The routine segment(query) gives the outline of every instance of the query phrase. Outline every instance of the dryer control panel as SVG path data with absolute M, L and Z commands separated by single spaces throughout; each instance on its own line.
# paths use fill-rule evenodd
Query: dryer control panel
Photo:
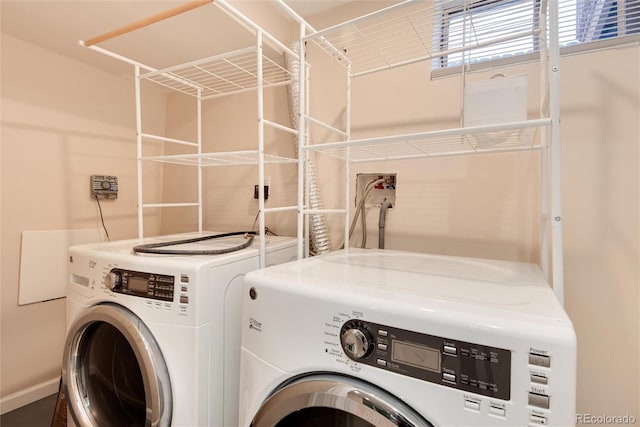
M 347 356 L 355 361 L 426 381 L 495 398 L 506 400 L 510 400 L 511 354 L 509 350 L 430 335 L 360 320 L 349 320 L 341 327 L 340 338 L 342 347 Z
M 173 301 L 174 297 L 174 284 L 175 280 L 174 276 L 157 274 L 126 270 L 114 268 L 105 276 L 104 280 L 105 286 L 113 292 L 166 301 Z

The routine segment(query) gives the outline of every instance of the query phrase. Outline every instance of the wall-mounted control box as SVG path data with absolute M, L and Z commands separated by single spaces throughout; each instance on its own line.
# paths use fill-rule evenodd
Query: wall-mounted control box
M 102 175 L 90 175 L 90 193 L 92 198 L 105 199 L 116 199 L 118 192 L 118 181 L 116 176 Z

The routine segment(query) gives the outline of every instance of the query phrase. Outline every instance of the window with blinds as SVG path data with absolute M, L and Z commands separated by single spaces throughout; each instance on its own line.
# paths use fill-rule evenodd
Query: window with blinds
M 447 69 L 451 70 L 464 64 L 480 68 L 484 65 L 496 66 L 495 61 L 505 64 L 529 60 L 539 48 L 540 38 L 539 10 L 542 0 L 437 0 L 438 4 L 434 28 L 434 41 L 442 54 L 435 58 L 431 64 L 435 74 L 448 74 Z M 640 40 L 640 0 L 547 0 L 558 2 L 559 20 L 559 39 L 562 53 L 601 48 L 633 41 Z M 474 46 L 468 50 L 463 47 Z

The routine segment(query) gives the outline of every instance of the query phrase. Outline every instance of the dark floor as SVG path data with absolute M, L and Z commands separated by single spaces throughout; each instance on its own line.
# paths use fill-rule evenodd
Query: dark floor
M 52 423 L 57 401 L 57 394 L 55 394 L 4 414 L 0 416 L 0 427 L 50 427 Z

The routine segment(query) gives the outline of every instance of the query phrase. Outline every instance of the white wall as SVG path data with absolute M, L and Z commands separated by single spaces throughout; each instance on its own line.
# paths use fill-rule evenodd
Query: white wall
M 640 223 L 640 132 L 638 126 L 640 114 L 640 53 L 638 46 L 566 58 L 562 64 L 562 164 L 563 168 L 566 308 L 574 323 L 578 337 L 579 354 L 578 365 L 578 411 L 594 414 L 633 414 L 640 420 L 639 341 Z M 611 347 L 620 345 L 623 350 L 612 352 Z
M 2 118 L 1 166 L 2 248 L 1 288 L 0 393 L 3 413 L 21 399 L 26 390 L 52 380 L 56 387 L 60 373 L 65 327 L 65 299 L 18 306 L 21 233 L 26 230 L 44 230 L 98 228 L 100 224 L 96 203 L 89 195 L 89 176 L 93 174 L 118 175 L 120 189 L 117 201 L 102 202 L 106 225 L 112 240 L 137 237 L 135 120 L 133 80 L 114 76 L 76 61 L 3 34 L 1 86 Z M 164 130 L 165 95 L 150 93 L 145 101 L 147 127 L 160 133 Z M 150 192 L 160 192 L 160 169 L 146 168 L 145 177 Z M 148 225 L 155 234 L 159 228 L 159 218 L 149 217 Z

